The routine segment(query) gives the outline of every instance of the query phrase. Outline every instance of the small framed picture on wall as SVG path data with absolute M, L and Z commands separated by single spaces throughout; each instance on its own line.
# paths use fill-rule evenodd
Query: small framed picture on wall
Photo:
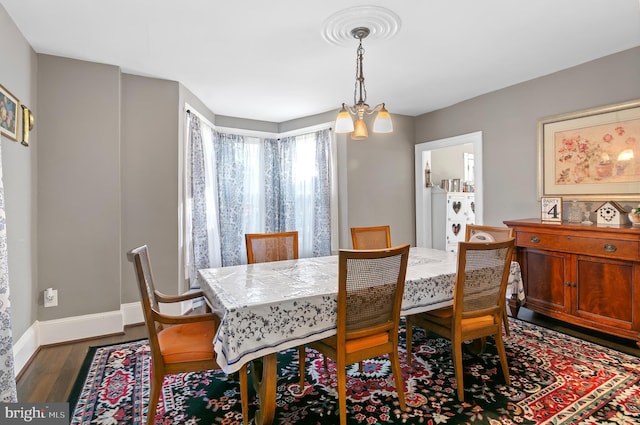
M 17 141 L 18 123 L 18 112 L 20 108 L 19 100 L 5 88 L 0 84 L 0 134 L 5 136 L 13 140 Z
M 562 197 L 541 197 L 541 220 L 543 221 L 562 222 Z

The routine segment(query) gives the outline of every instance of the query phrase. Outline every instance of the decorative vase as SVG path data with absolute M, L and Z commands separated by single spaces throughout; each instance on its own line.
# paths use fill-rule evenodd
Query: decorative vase
M 598 177 L 608 177 L 612 175 L 613 167 L 613 165 L 609 162 L 601 162 L 596 166 L 596 170 Z
M 638 213 L 628 213 L 628 217 L 633 226 L 640 226 L 640 214 Z
M 573 200 L 568 208 L 568 210 L 567 221 L 571 223 L 579 223 L 582 221 L 583 213 L 578 205 L 578 204 L 577 200 Z

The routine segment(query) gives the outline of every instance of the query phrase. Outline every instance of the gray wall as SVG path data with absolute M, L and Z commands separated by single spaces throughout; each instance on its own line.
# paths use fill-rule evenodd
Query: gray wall
M 121 157 L 122 187 L 120 192 L 122 200 L 122 243 L 119 249 L 119 257 L 122 262 L 122 303 L 139 301 L 139 293 L 132 266 L 126 259 L 126 251 L 147 243 L 153 267 L 155 283 L 160 291 L 171 294 L 177 293 L 180 275 L 178 262 L 179 254 L 178 238 L 179 232 L 178 199 L 180 136 L 178 118 L 181 114 L 179 110 L 179 84 L 171 81 L 122 74 L 122 134 Z
M 117 67 L 45 55 L 38 55 L 38 113 L 39 139 L 37 228 L 38 232 L 38 292 L 50 286 L 58 290 L 58 307 L 50 308 L 38 307 L 38 320 L 46 320 L 116 310 L 120 309 L 121 221 L 120 145 L 120 73 Z
M 38 299 L 42 297 L 37 291 L 36 213 L 37 209 L 36 188 L 37 177 L 36 164 L 38 157 L 39 110 L 37 102 L 37 56 L 15 25 L 4 9 L 0 5 L 0 36 L 3 41 L 0 45 L 0 55 L 2 66 L 0 77 L 0 84 L 18 98 L 20 102 L 32 110 L 35 117 L 35 126 L 30 135 L 30 148 L 24 146 L 1 135 L 2 169 L 2 177 L 4 189 L 7 232 L 8 262 L 12 319 L 12 331 L 15 341 L 36 321 Z
M 351 248 L 349 228 L 382 225 L 390 225 L 392 245 L 409 244 L 415 245 L 415 201 L 413 160 L 414 162 L 414 131 L 413 118 L 399 115 L 392 115 L 394 131 L 388 134 L 377 134 L 370 132 L 367 140 L 351 140 L 349 135 L 340 135 L 338 142 L 346 145 L 341 161 L 346 161 L 346 194 L 340 202 L 346 202 L 346 224 L 342 226 L 341 241 L 341 248 Z M 391 110 L 391 105 L 386 106 Z
M 474 148 L 472 144 L 461 145 L 431 150 L 431 162 L 430 164 L 432 184 L 437 185 L 441 185 L 441 179 L 460 179 L 464 183 L 464 153 L 473 153 Z
M 477 131 L 483 131 L 484 167 L 483 183 L 484 191 L 484 224 L 501 225 L 503 220 L 533 217 L 539 217 L 537 190 L 537 124 L 539 119 L 553 115 L 597 107 L 640 98 L 640 47 L 638 47 L 475 98 L 416 118 L 416 144 Z

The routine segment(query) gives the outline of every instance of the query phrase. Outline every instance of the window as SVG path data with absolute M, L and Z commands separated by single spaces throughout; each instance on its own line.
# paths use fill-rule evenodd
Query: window
M 187 248 L 186 263 L 192 287 L 197 283 L 197 272 L 199 268 L 225 266 L 246 263 L 245 233 L 262 233 L 295 230 L 299 231 L 299 253 L 301 257 L 329 255 L 331 251 L 332 228 L 333 178 L 334 171 L 330 132 L 329 128 L 283 138 L 256 137 L 217 131 L 207 123 L 191 117 L 187 119 L 187 170 L 185 239 Z

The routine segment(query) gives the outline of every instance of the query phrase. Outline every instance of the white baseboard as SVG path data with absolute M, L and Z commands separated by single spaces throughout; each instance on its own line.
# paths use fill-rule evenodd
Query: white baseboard
M 35 352 L 39 346 L 38 341 L 38 330 L 39 324 L 37 321 L 31 326 L 27 330 L 18 341 L 14 342 L 13 346 L 14 366 L 14 371 L 15 375 L 19 374 L 20 372 Z
M 96 337 L 123 332 L 126 325 L 144 323 L 140 301 L 121 305 L 121 310 L 46 321 L 35 321 L 13 346 L 14 358 L 14 371 L 17 376 L 40 346 Z
M 144 318 L 142 308 L 140 302 L 130 303 L 121 305 L 121 310 L 123 317 L 123 322 L 125 326 L 135 324 L 144 323 Z
M 88 338 L 100 335 L 106 335 L 121 332 L 124 330 L 123 314 L 119 311 L 108 312 L 79 316 L 40 322 L 39 345 L 45 345 Z

